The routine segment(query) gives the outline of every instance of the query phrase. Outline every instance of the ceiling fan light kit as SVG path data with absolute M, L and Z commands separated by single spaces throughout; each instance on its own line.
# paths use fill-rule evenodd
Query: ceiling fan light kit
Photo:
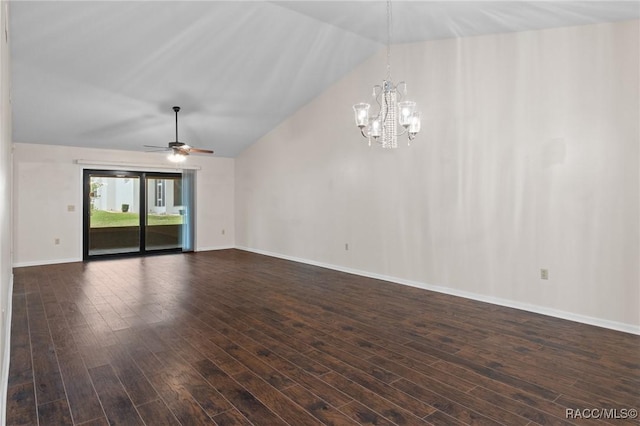
M 172 152 L 167 156 L 167 157 L 169 161 L 176 163 L 180 163 L 185 161 L 188 155 L 184 153 L 177 150 L 176 150 Z
M 175 163 L 180 163 L 185 161 L 187 156 L 192 152 L 208 154 L 213 154 L 215 151 L 196 148 L 190 146 L 183 142 L 180 142 L 178 138 L 178 113 L 180 110 L 180 106 L 173 106 L 173 110 L 175 113 L 175 118 L 176 138 L 174 142 L 169 142 L 167 147 L 145 145 L 145 147 L 158 148 L 165 151 L 169 151 L 168 160 Z

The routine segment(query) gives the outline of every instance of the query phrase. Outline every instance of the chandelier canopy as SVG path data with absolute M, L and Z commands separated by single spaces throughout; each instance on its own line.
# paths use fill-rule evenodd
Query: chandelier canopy
M 416 103 L 408 100 L 402 100 L 407 94 L 407 86 L 404 81 L 394 84 L 391 78 L 390 58 L 391 54 L 391 1 L 387 0 L 387 75 L 382 84 L 374 86 L 372 95 L 378 105 L 378 109 L 374 116 L 370 114 L 371 105 L 367 103 L 358 103 L 353 106 L 356 124 L 360 129 L 362 136 L 368 139 L 370 146 L 372 141 L 378 143 L 383 148 L 393 149 L 398 147 L 398 137 L 406 133 L 408 137 L 408 142 L 412 141 L 421 129 L 420 114 L 416 109 Z

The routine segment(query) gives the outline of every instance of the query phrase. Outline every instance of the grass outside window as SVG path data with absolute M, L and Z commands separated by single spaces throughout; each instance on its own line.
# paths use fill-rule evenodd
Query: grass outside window
M 139 223 L 140 218 L 138 213 L 126 212 L 115 212 L 100 210 L 94 210 L 91 212 L 90 223 L 90 227 L 93 228 L 120 227 L 128 227 L 139 226 L 140 222 Z M 147 217 L 147 226 L 164 225 L 182 225 L 183 221 L 181 215 L 155 215 L 149 214 Z

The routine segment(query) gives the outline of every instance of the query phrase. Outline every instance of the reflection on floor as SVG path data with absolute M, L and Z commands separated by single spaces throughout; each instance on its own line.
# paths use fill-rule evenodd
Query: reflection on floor
M 139 246 L 137 247 L 127 247 L 107 249 L 94 249 L 89 251 L 90 256 L 108 255 L 119 254 L 124 254 L 137 253 L 141 250 Z M 158 245 L 151 247 L 147 247 L 147 251 L 177 249 L 181 248 L 181 245 L 169 244 L 165 245 Z

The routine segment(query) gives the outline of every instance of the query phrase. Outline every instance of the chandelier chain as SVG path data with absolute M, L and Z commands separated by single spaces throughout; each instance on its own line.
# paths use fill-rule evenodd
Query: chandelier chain
M 391 64 L 390 66 L 391 58 L 391 29 L 392 15 L 391 0 L 387 0 L 387 81 L 391 81 Z

